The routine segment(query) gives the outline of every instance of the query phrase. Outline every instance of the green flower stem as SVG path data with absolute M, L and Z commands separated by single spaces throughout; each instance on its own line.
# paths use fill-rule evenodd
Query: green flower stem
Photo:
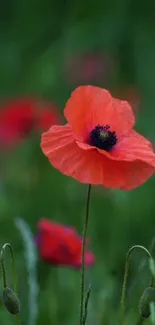
M 86 323 L 88 311 L 88 306 L 91 290 L 91 285 L 89 285 L 86 295 L 84 306 L 85 308 L 84 309 L 83 324 L 83 325 L 87 324 Z
M 13 277 L 14 292 L 17 293 L 17 274 L 16 270 L 15 259 L 12 247 L 11 246 L 9 243 L 5 243 L 7 244 L 4 244 L 1 250 L 0 254 L 0 258 L 2 265 L 2 269 L 4 268 L 5 270 L 4 263 L 4 254 L 7 247 L 9 248 L 10 253 L 12 261 Z M 3 273 L 5 273 L 5 277 L 3 274 L 3 277 L 4 287 L 6 287 L 6 272 Z
M 136 246 L 132 246 L 129 250 L 126 257 L 125 268 L 123 284 L 122 289 L 121 301 L 120 314 L 120 325 L 124 325 L 124 320 L 125 304 L 126 295 L 127 283 L 129 267 L 129 259 L 132 252 L 136 249 L 140 249 L 144 251 L 147 255 L 149 259 L 152 259 L 152 257 L 149 251 L 143 246 L 139 245 L 134 245 Z
M 144 321 L 144 318 L 140 317 L 137 322 L 136 325 L 142 325 Z
M 81 279 L 81 287 L 80 304 L 80 325 L 83 325 L 84 309 L 84 305 L 85 287 L 85 250 L 86 240 L 87 232 L 89 217 L 89 211 L 90 199 L 91 189 L 91 185 L 89 184 L 87 197 L 86 206 L 86 212 L 84 226 L 83 234 L 82 245 L 82 262 Z
M 2 257 L 1 260 L 2 271 L 3 279 L 3 285 L 5 289 L 7 286 L 6 272 L 4 264 L 4 261 Z
M 17 325 L 21 325 L 21 323 L 19 315 L 17 315 L 16 318 Z
M 0 252 L 0 262 L 2 267 L 3 277 L 3 284 L 5 289 L 7 286 L 6 270 L 5 268 L 4 261 L 4 257 L 5 251 L 7 248 L 9 249 L 12 261 L 13 278 L 13 285 L 14 293 L 17 294 L 17 277 L 16 266 L 14 254 L 12 247 L 9 243 L 5 243 L 2 248 Z M 17 314 L 16 319 L 17 325 L 21 325 L 20 316 L 18 315 Z

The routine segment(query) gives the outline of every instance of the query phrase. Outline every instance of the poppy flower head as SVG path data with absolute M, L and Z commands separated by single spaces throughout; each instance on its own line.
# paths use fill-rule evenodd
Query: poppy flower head
M 77 268 L 81 268 L 82 263 L 81 259 L 82 245 L 82 239 L 73 228 L 67 227 L 63 225 L 55 223 L 46 219 L 42 219 L 38 225 L 38 233 L 35 240 L 36 244 L 38 247 L 41 258 L 47 263 L 54 265 L 61 266 L 65 266 Z M 86 249 L 85 260 L 86 266 L 90 266 L 94 264 L 95 258 L 93 253 L 87 250 Z
M 36 127 L 39 131 L 42 130 L 42 131 L 45 130 L 49 129 L 51 125 L 57 124 L 61 124 L 61 120 L 58 112 L 58 108 L 55 103 L 47 103 L 43 101 L 39 102 L 37 102 L 36 107 L 35 115 L 35 119 L 36 123 L 35 122 Z
M 72 94 L 66 104 L 64 114 L 68 123 L 63 126 L 54 126 L 47 132 L 42 135 L 41 147 L 44 153 L 48 158 L 52 165 L 66 175 L 74 178 L 80 182 L 95 185 L 102 185 L 108 188 L 118 188 L 126 190 L 130 190 L 139 186 L 149 179 L 154 172 L 155 168 L 155 155 L 151 143 L 133 129 L 135 122 L 134 114 L 131 107 L 128 102 L 113 98 L 107 90 L 98 87 L 90 86 L 79 86 Z
M 72 53 L 69 58 L 66 62 L 65 67 L 65 73 L 67 82 L 75 86 L 81 83 L 93 82 L 97 83 L 102 82 L 105 80 L 109 79 L 110 76 L 113 70 L 115 64 L 114 60 L 110 54 L 102 51 L 88 51 L 90 52 L 80 53 L 75 53 L 77 54 Z
M 10 138 L 10 143 L 12 139 L 12 143 L 13 142 L 24 136 L 26 136 L 31 130 L 33 126 L 34 121 L 33 118 L 33 106 L 31 101 L 27 99 L 23 99 L 17 100 L 18 99 L 15 100 L 10 102 L 5 105 L 0 112 L 0 129 L 3 130 L 3 135 L 9 138 Z
M 58 124 L 60 123 L 60 119 L 54 106 L 55 105 L 48 105 L 42 102 L 38 102 L 37 100 L 29 98 L 19 98 L 14 100 L 10 101 L 4 105 L 0 112 L 0 143 L 6 145 L 12 145 L 18 143 L 22 139 L 29 136 L 32 131 L 43 131 L 47 129 L 52 125 L 56 123 Z

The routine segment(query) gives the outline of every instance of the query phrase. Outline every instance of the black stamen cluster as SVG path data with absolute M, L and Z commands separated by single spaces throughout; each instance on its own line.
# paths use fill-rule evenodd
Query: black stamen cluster
M 94 146 L 100 149 L 102 149 L 106 151 L 110 151 L 115 144 L 117 143 L 117 138 L 116 133 L 114 130 L 113 132 L 108 129 L 110 129 L 110 125 L 102 126 L 98 124 L 91 132 L 90 135 L 90 145 Z

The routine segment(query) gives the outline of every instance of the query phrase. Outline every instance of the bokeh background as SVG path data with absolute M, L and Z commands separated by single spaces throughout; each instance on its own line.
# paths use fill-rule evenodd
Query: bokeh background
M 125 0 L 68 1 L 44 0 L 0 0 L 0 113 L 6 109 L 6 102 L 13 103 L 16 98 L 33 98 L 42 103 L 42 110 L 46 105 L 56 112 L 63 124 L 63 108 L 72 90 L 79 85 L 86 84 L 96 85 L 109 89 L 113 95 L 129 101 L 133 107 L 137 118 L 136 129 L 155 143 L 155 23 L 154 19 L 155 1 Z M 19 293 L 21 301 L 21 317 L 22 325 L 67 325 L 78 324 L 80 271 L 67 268 L 58 268 L 47 265 L 38 258 L 36 276 L 39 287 L 38 304 L 29 301 L 29 278 L 23 238 L 15 223 L 18 217 L 24 219 L 35 237 L 38 220 L 43 217 L 76 227 L 79 233 L 82 233 L 87 187 L 62 175 L 50 165 L 40 150 L 40 137 L 42 129 L 33 129 L 29 132 L 24 133 L 24 138 L 18 138 L 10 144 L 8 139 L 16 118 L 12 116 L 9 120 L 9 128 L 0 133 L 1 140 L 0 157 L 0 245 L 10 241 L 15 251 L 18 274 Z M 96 256 L 96 265 L 87 271 L 87 283 L 92 282 L 92 292 L 89 306 L 88 325 L 110 325 L 119 323 L 119 311 L 121 290 L 126 252 L 133 244 L 140 244 L 149 247 L 155 234 L 155 202 L 154 197 L 155 179 L 153 176 L 148 182 L 136 190 L 129 192 L 106 190 L 101 187 L 94 187 L 92 193 L 89 233 L 91 240 L 91 248 Z M 145 255 L 139 251 L 132 255 L 127 298 L 126 325 L 137 324 L 139 317 L 139 299 L 144 289 L 148 286 L 150 273 Z M 16 320 L 6 312 L 1 302 L 0 307 L 0 323 L 8 325 L 15 324 Z M 33 324 L 29 322 L 30 305 L 34 311 L 38 307 L 37 322 Z M 11 265 L 8 256 L 6 263 L 11 286 L 12 280 Z M 0 116 L 0 131 L 3 131 L 4 123 Z

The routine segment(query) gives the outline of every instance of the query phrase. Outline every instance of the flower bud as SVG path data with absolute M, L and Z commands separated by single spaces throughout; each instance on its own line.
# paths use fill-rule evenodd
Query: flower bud
M 149 317 L 151 312 L 150 311 L 150 304 L 151 302 L 155 302 L 155 289 L 153 287 L 149 287 L 147 288 L 146 288 L 142 296 L 141 297 L 139 305 L 140 313 L 140 314 L 143 318 L 147 318 Z
M 11 288 L 6 287 L 6 288 L 3 289 L 3 302 L 6 308 L 10 313 L 15 315 L 19 314 L 20 308 L 20 303 L 18 298 Z

